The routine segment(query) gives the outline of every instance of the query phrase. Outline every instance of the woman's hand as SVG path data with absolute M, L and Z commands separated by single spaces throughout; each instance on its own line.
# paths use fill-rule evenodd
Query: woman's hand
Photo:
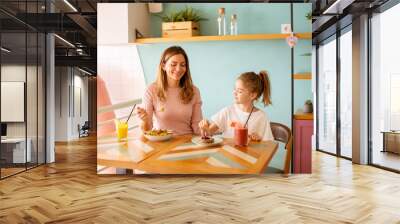
M 259 136 L 255 133 L 249 135 L 250 140 L 258 142 L 261 141 L 261 137 Z
M 151 119 L 145 109 L 141 108 L 142 107 L 137 107 L 136 112 L 137 116 L 142 120 L 141 127 L 142 131 L 147 131 L 151 129 L 152 127 L 152 123 Z
M 210 124 L 208 120 L 204 119 L 203 120 L 199 122 L 199 126 L 201 134 L 201 136 L 207 136 L 207 133 L 209 133 Z
M 148 115 L 145 109 L 141 108 L 142 107 L 137 107 L 136 113 L 140 119 L 144 122 L 147 122 L 148 116 Z

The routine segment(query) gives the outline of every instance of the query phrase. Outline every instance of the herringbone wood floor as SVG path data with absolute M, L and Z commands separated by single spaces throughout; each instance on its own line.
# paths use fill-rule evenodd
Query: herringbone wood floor
M 7 179 L 0 181 L 0 223 L 184 223 L 386 223 L 400 223 L 400 175 L 366 166 L 352 165 L 350 161 L 340 159 L 317 152 L 313 153 L 314 166 L 312 175 L 294 175 L 287 178 L 269 175 L 265 176 L 148 176 L 141 177 L 113 176 L 97 176 L 96 171 L 96 145 L 94 137 L 65 145 L 57 145 L 55 164 L 40 167 Z

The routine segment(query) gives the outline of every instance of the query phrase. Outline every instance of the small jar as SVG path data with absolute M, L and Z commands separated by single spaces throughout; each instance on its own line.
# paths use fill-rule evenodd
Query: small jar
M 234 14 L 231 16 L 230 29 L 230 34 L 232 35 L 236 35 L 238 34 L 237 29 L 237 18 L 236 14 Z
M 226 29 L 225 12 L 225 8 L 220 8 L 219 7 L 218 12 L 219 15 L 217 20 L 218 22 L 218 35 L 226 35 Z

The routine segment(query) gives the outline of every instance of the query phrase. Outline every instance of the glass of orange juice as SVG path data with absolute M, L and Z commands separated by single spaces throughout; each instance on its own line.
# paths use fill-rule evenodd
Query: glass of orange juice
M 115 123 L 116 127 L 117 137 L 119 141 L 127 140 L 128 132 L 128 126 L 127 122 L 118 120 L 116 118 Z

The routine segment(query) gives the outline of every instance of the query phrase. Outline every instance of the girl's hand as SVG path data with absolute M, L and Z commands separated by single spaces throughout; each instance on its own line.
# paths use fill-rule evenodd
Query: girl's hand
M 145 109 L 141 108 L 142 107 L 137 107 L 136 112 L 138 116 L 141 120 L 145 122 L 147 121 L 148 115 Z
M 204 119 L 203 120 L 199 122 L 199 126 L 201 133 L 202 136 L 206 136 L 207 134 L 208 131 L 209 133 L 209 128 L 210 124 L 208 120 Z
M 243 128 L 243 126 L 240 122 L 236 121 L 228 121 L 229 126 L 233 128 Z
M 249 135 L 250 139 L 250 140 L 258 142 L 261 141 L 261 137 L 259 136 L 255 133 Z

